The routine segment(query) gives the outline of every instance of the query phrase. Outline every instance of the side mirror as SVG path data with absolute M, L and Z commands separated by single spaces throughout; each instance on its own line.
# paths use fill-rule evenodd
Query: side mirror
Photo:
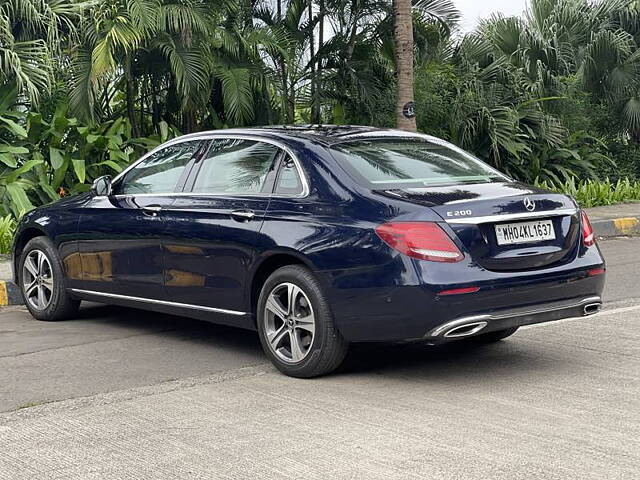
M 112 187 L 111 176 L 107 175 L 98 178 L 94 180 L 93 184 L 91 189 L 94 194 L 98 196 L 110 196 L 112 193 Z

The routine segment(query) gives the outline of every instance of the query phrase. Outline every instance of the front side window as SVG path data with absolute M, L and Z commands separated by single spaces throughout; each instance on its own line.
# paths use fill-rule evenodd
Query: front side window
M 415 188 L 452 184 L 483 183 L 509 180 L 504 175 L 464 151 L 454 147 L 419 139 L 396 138 L 349 142 L 332 146 L 330 151 L 343 167 L 363 185 L 373 189 L 389 189 L 402 187 Z
M 216 139 L 208 152 L 203 158 L 192 189 L 193 193 L 238 194 L 244 194 L 271 193 L 271 188 L 267 179 L 274 170 L 275 159 L 279 152 L 279 147 L 264 142 L 241 139 Z
M 186 166 L 201 145 L 202 141 L 188 141 L 168 146 L 157 151 L 150 155 L 126 173 L 116 187 L 116 193 L 123 194 L 174 193 L 178 183 L 185 171 Z

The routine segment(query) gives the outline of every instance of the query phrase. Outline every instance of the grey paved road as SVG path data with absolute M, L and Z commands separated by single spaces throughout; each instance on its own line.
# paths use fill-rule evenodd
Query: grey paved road
M 265 363 L 254 334 L 174 317 L 108 307 L 88 306 L 79 320 L 53 324 L 35 322 L 19 307 L 0 310 L 0 479 L 247 478 L 279 478 L 588 479 L 636 479 L 640 477 L 640 271 L 640 239 L 619 239 L 600 243 L 609 264 L 608 308 L 594 317 L 525 328 L 506 342 L 485 347 L 361 346 L 353 350 L 344 367 L 335 375 L 311 381 L 294 380 L 279 375 Z

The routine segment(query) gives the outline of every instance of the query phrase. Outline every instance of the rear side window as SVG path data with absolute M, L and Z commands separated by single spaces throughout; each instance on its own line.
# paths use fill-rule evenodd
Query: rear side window
M 285 155 L 280 165 L 274 193 L 280 195 L 299 195 L 303 193 L 303 186 L 299 172 L 294 162 L 289 155 Z
M 278 147 L 264 142 L 241 139 L 217 139 L 212 142 L 212 146 L 201 162 L 192 190 L 195 193 L 240 194 L 270 193 L 272 183 L 267 182 L 267 178 L 274 172 L 274 162 L 279 151 Z
M 373 189 L 383 189 L 403 187 L 415 188 L 448 184 L 483 183 L 508 180 L 508 178 L 473 156 L 456 147 L 439 144 L 419 139 L 380 139 L 378 140 L 357 141 L 334 145 L 331 149 L 333 155 L 346 170 L 363 185 Z
M 165 147 L 153 153 L 127 172 L 118 183 L 116 190 L 117 194 L 173 193 L 187 166 L 192 157 L 201 145 L 201 141 L 188 141 Z

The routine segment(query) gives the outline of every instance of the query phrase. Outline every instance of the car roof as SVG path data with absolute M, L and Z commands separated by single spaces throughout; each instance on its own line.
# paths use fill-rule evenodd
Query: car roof
M 276 138 L 281 140 L 292 139 L 300 139 L 322 144 L 329 145 L 353 140 L 377 138 L 420 138 L 428 140 L 439 141 L 434 137 L 401 130 L 364 126 L 342 125 L 283 125 L 279 126 L 268 126 L 245 128 L 239 128 L 205 131 L 188 135 L 185 137 L 196 137 L 210 135 L 254 135 L 269 138 Z
M 393 130 L 366 126 L 338 125 L 285 125 L 281 126 L 273 126 L 261 127 L 257 129 L 289 136 L 305 138 L 328 144 L 336 143 L 357 137 L 368 136 L 377 136 L 386 133 L 387 135 Z

